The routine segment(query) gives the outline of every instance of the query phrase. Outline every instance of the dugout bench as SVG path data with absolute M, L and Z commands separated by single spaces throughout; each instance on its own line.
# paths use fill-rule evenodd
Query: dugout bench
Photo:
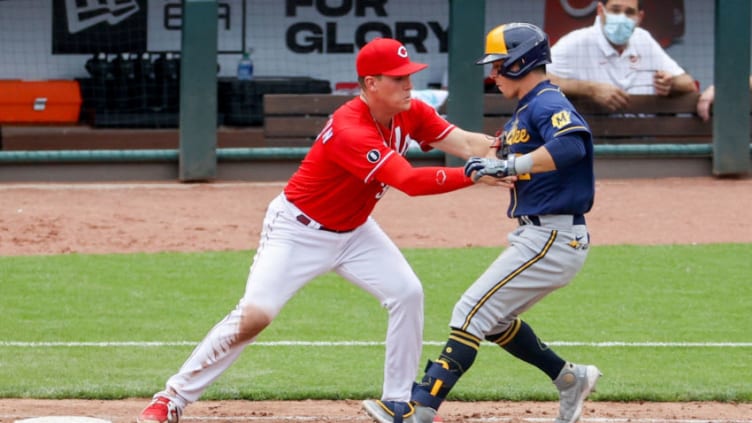
M 712 122 L 703 122 L 696 114 L 696 104 L 700 93 L 691 93 L 685 95 L 669 97 L 642 95 L 631 96 L 629 106 L 618 113 L 613 113 L 588 100 L 573 98 L 572 102 L 590 125 L 596 144 L 712 144 Z M 353 97 L 349 96 L 306 94 L 273 94 L 264 96 L 264 118 L 263 133 L 268 145 L 283 146 L 309 146 L 335 109 Z M 506 99 L 500 94 L 485 94 L 483 100 L 483 133 L 494 134 L 511 117 L 517 102 Z M 439 112 L 444 113 L 443 107 Z
M 573 99 L 573 104 L 589 123 L 597 144 L 712 144 L 712 122 L 704 122 L 696 116 L 695 107 L 699 92 L 674 97 L 632 96 L 628 108 L 616 115 L 589 101 Z M 335 109 L 353 97 L 348 95 L 324 94 L 264 94 L 263 99 L 263 125 L 259 127 L 222 127 L 217 127 L 218 147 L 309 147 Z M 178 148 L 178 131 L 174 129 L 157 129 L 135 128 L 124 129 L 98 128 L 82 125 L 48 126 L 5 125 L 0 128 L 0 150 L 113 149 Z M 483 133 L 494 134 L 513 113 L 516 101 L 508 100 L 499 94 L 485 94 L 483 100 Z

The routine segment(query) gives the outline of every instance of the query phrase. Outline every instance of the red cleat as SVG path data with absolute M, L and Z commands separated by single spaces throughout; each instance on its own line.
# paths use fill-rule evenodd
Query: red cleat
M 138 423 L 178 423 L 180 418 L 181 410 L 168 398 L 163 396 L 159 396 L 154 398 L 150 404 L 142 411 L 137 420 Z

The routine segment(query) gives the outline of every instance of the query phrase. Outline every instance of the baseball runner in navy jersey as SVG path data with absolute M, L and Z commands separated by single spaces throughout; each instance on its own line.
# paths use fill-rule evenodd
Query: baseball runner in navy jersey
M 472 366 L 482 340 L 495 343 L 512 355 L 539 368 L 552 380 L 561 397 L 556 423 L 573 423 L 579 419 L 585 399 L 594 388 L 600 376 L 598 368 L 592 365 L 574 364 L 563 359 L 537 337 L 533 330 L 520 316 L 547 295 L 569 283 L 583 266 L 588 253 L 589 237 L 584 216 L 592 207 L 594 198 L 593 143 L 588 125 L 556 86 L 548 82 L 544 66 L 551 61 L 548 36 L 536 26 L 523 23 L 511 23 L 494 28 L 487 34 L 485 55 L 476 63 L 492 65 L 491 76 L 505 97 L 518 99 L 518 105 L 513 116 L 505 125 L 496 157 L 469 158 L 464 171 L 476 181 L 485 175 L 491 175 L 510 182 L 510 203 L 506 215 L 519 221 L 519 227 L 508 235 L 509 246 L 466 291 L 455 305 L 450 323 L 450 335 L 437 360 L 429 363 L 420 382 L 414 385 L 410 402 L 400 410 L 376 400 L 364 400 L 363 407 L 379 423 L 431 423 L 442 402 L 461 376 Z

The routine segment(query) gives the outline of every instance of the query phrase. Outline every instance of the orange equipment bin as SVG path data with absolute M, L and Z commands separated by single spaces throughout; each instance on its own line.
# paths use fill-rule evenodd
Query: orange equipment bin
M 35 123 L 78 123 L 82 100 L 79 82 L 72 80 L 51 80 L 37 81 L 15 80 L 0 80 L 0 124 Z

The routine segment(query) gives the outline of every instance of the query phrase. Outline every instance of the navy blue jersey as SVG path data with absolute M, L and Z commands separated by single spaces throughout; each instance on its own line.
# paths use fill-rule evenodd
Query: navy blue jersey
M 513 116 L 504 126 L 506 144 L 510 145 L 510 152 L 519 156 L 530 152 L 559 137 L 565 136 L 568 142 L 583 142 L 585 154 L 581 160 L 560 167 L 557 162 L 557 170 L 549 172 L 521 175 L 511 191 L 511 200 L 507 214 L 510 218 L 526 215 L 562 214 L 584 214 L 591 209 L 594 198 L 593 142 L 589 126 L 557 86 L 546 80 L 540 83 L 520 100 Z

